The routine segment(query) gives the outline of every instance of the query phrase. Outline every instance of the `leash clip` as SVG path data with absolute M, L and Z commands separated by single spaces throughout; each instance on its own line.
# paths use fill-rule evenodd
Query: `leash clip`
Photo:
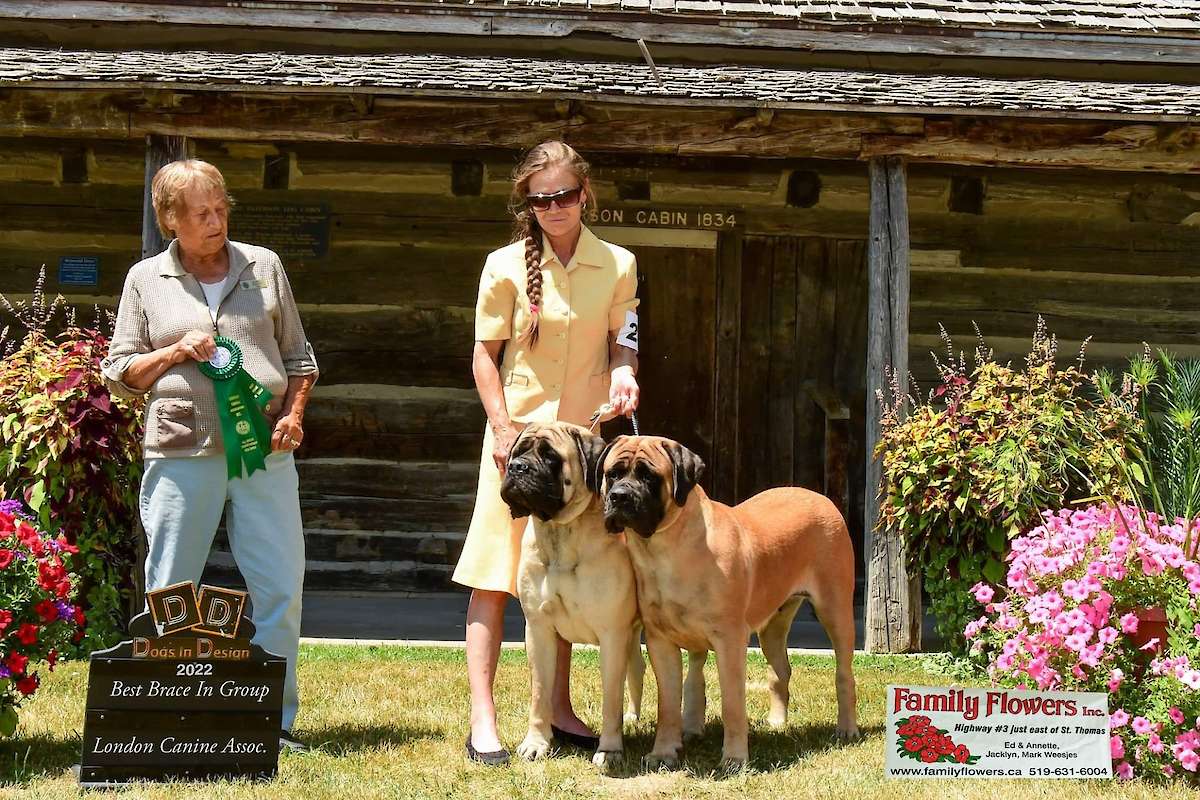
M 612 406 L 608 403 L 603 403 L 590 418 L 589 432 L 595 432 L 601 418 L 606 414 L 612 411 Z M 640 435 L 640 428 L 636 412 L 632 412 L 630 417 L 634 432 L 634 435 Z

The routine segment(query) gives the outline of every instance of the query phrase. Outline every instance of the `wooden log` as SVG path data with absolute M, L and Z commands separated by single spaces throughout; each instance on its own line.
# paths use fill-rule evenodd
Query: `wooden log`
M 906 381 L 908 353 L 909 244 L 904 161 L 896 157 L 874 158 L 870 164 L 871 196 L 871 225 L 868 252 L 869 286 L 867 378 L 867 429 L 868 457 L 865 521 L 868 562 L 866 610 L 866 649 L 871 652 L 914 652 L 920 649 L 921 631 L 920 592 L 916 576 L 907 575 L 904 549 L 896 532 L 876 530 L 882 474 L 880 464 L 872 455 L 881 435 L 879 409 L 875 398 L 877 392 L 888 393 L 887 368 Z
M 839 357 L 832 359 L 833 385 L 837 396 L 846 406 L 851 423 L 846 432 L 848 497 L 846 518 L 855 545 L 856 562 L 864 567 L 860 575 L 865 575 L 865 556 L 866 534 L 864 528 L 867 468 L 866 419 L 868 408 L 873 413 L 876 407 L 873 399 L 867 406 L 867 353 L 868 325 L 867 314 L 863 313 L 868 303 L 868 285 L 865 241 L 839 241 L 836 247 L 836 322 L 834 339 Z
M 953 119 L 927 119 L 923 133 L 917 136 L 864 136 L 861 156 L 867 158 L 883 155 L 904 156 L 907 160 L 969 165 L 1104 169 L 1135 172 L 1200 173 L 1200 163 L 1193 154 L 1200 143 L 1200 126 L 1183 124 L 1124 124 L 1109 122 L 1053 121 L 961 117 Z
M 166 248 L 168 243 L 159 229 L 156 219 L 152 199 L 151 185 L 154 177 L 160 168 L 173 161 L 189 158 L 189 145 L 186 138 L 175 135 L 147 135 L 146 140 L 145 173 L 143 202 L 142 247 L 142 257 L 146 258 L 159 253 Z

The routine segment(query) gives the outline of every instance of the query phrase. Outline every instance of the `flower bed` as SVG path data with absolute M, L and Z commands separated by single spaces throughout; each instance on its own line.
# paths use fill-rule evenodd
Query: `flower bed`
M 44 663 L 53 671 L 61 650 L 82 637 L 85 620 L 82 610 L 69 602 L 75 587 L 70 561 L 79 551 L 62 537 L 52 538 L 41 533 L 27 520 L 15 514 L 20 505 L 13 501 L 0 501 L 0 736 L 12 736 L 17 724 L 17 711 L 23 698 L 36 693 L 40 682 L 37 666 Z
M 1200 610 L 1200 564 L 1196 559 L 1200 520 L 1169 522 L 1131 506 L 1096 505 L 1086 509 L 1045 512 L 1042 525 L 1013 540 L 1004 586 L 977 583 L 972 590 L 986 613 L 967 625 L 964 634 L 973 652 L 986 658 L 990 678 L 999 685 L 1030 688 L 1109 692 L 1113 731 L 1112 750 L 1117 775 L 1128 778 L 1134 775 L 1170 776 L 1181 772 L 1195 774 L 1200 763 L 1200 669 Z M 1168 634 L 1138 638 L 1148 608 L 1166 611 Z

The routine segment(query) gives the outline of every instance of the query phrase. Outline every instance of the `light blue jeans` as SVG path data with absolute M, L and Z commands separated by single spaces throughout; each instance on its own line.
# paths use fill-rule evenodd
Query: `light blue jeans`
M 287 658 L 282 727 L 290 732 L 298 709 L 296 666 L 300 631 L 302 590 L 305 567 L 303 529 L 298 493 L 298 475 L 291 452 L 278 452 L 266 456 L 266 471 L 258 470 L 248 477 L 228 479 L 225 455 L 146 459 L 140 495 L 140 511 L 147 538 L 146 583 L 148 591 L 187 580 L 199 582 L 223 511 L 228 501 L 227 529 L 232 553 L 249 591 L 256 634 L 253 641 L 269 652 Z

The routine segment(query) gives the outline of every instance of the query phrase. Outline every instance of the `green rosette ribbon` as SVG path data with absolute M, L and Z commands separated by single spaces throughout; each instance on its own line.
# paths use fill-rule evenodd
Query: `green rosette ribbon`
M 271 452 L 271 431 L 263 412 L 273 395 L 242 368 L 243 355 L 238 345 L 227 337 L 215 336 L 216 351 L 211 360 L 199 364 L 200 371 L 212 380 L 224 444 L 229 478 L 242 478 L 244 463 L 247 477 L 257 469 L 265 469 L 265 456 Z

